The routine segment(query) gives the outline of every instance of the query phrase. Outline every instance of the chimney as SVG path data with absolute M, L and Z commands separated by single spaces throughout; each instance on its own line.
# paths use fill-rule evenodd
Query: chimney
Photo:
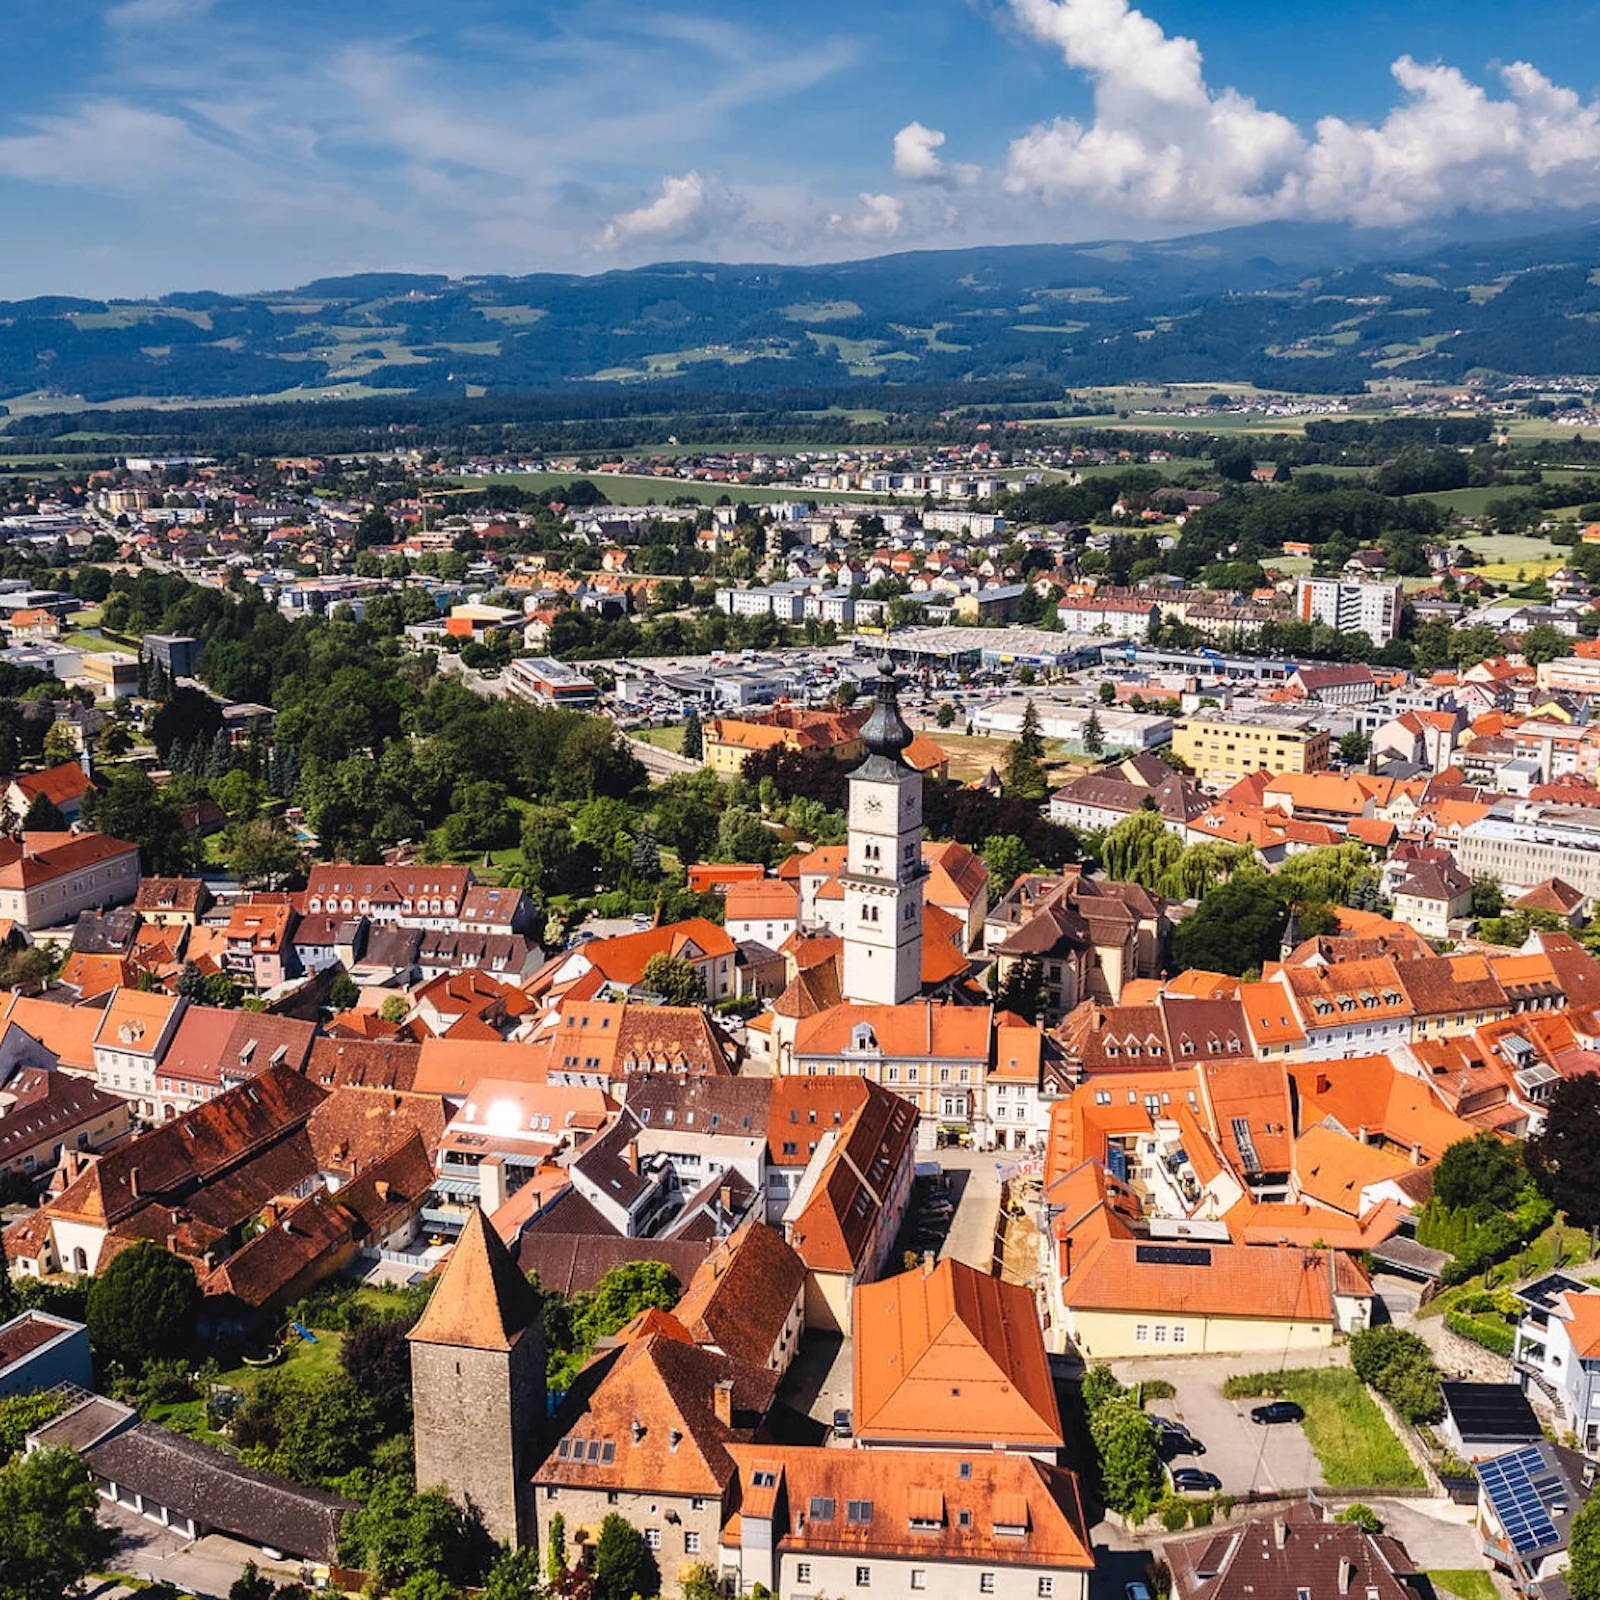
M 1327 1075 L 1319 1072 L 1316 1077 L 1316 1091 L 1319 1095 L 1327 1093 L 1331 1086 L 1331 1081 Z
M 720 1188 L 719 1195 L 721 1208 L 725 1212 L 732 1212 L 732 1190 L 730 1184 L 725 1183 Z
M 639 1155 L 637 1139 L 630 1139 L 627 1144 L 625 1150 L 625 1160 L 630 1172 L 637 1174 L 639 1170 Z
M 492 1155 L 483 1159 L 478 1166 L 479 1203 L 486 1219 L 491 1217 L 505 1205 L 509 1195 L 506 1167 L 502 1156 Z
M 1282 1517 L 1274 1519 L 1274 1544 L 1277 1549 L 1282 1550 L 1287 1542 L 1288 1532 L 1288 1526 L 1286 1520 Z
M 1338 1591 L 1340 1595 L 1347 1595 L 1350 1590 L 1350 1586 L 1355 1574 L 1355 1565 L 1347 1558 L 1341 1557 L 1338 1570 Z
M 921 1265 L 924 1278 L 931 1276 L 936 1267 L 936 1257 L 933 1251 L 927 1251 L 922 1254 Z
M 718 1381 L 714 1387 L 713 1402 L 714 1415 L 719 1423 L 726 1428 L 732 1428 L 733 1394 L 733 1380 L 725 1378 Z
M 278 1212 L 276 1204 L 271 1201 L 262 1206 L 259 1218 L 263 1231 L 269 1229 L 274 1226 L 278 1218 Z
M 1368 1143 L 1368 1127 L 1364 1124 L 1358 1125 L 1357 1136 L 1358 1143 L 1364 1144 Z
M 129 1167 L 128 1182 L 131 1196 L 137 1198 L 140 1194 L 139 1180 L 140 1176 L 140 1168 L 136 1165 Z
M 1414 1142 L 1411 1147 L 1410 1154 L 1410 1158 L 1413 1165 L 1419 1166 L 1423 1164 L 1422 1145 L 1418 1142 Z

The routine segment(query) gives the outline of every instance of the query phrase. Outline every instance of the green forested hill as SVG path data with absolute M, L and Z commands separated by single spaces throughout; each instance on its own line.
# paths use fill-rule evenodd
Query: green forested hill
M 97 403 L 134 396 L 212 398 L 400 389 L 423 397 L 547 389 L 585 382 L 657 383 L 754 392 L 847 382 L 938 383 L 1004 378 L 1090 384 L 1231 380 L 1306 391 L 1352 388 L 1381 375 L 1452 381 L 1480 369 L 1514 374 L 1600 373 L 1600 228 L 1589 226 L 1505 238 L 1462 227 L 1436 240 L 1324 226 L 1278 224 L 1155 243 L 1006 247 L 904 254 L 824 267 L 672 263 L 604 275 L 475 278 L 370 274 L 248 296 L 185 292 L 152 302 L 96 302 L 55 297 L 0 305 L 0 399 L 69 397 Z

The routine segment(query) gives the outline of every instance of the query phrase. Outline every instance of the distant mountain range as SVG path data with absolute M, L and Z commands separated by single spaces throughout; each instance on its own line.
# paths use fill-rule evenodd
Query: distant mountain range
M 55 297 L 0 304 L 0 399 L 39 395 L 103 402 L 135 396 L 210 398 L 396 390 L 431 396 L 553 389 L 576 383 L 646 383 L 755 392 L 824 385 L 1024 378 L 1084 387 L 1134 381 L 1248 381 L 1300 391 L 1352 389 L 1381 376 L 1458 382 L 1477 370 L 1508 374 L 1600 374 L 1600 216 L 1458 217 L 1423 231 L 1362 230 L 1333 225 L 1273 224 L 1169 240 L 915 252 L 820 267 L 670 263 L 592 276 L 478 277 L 375 274 L 318 280 L 289 291 L 250 294 L 180 293 L 155 301 L 91 301 Z

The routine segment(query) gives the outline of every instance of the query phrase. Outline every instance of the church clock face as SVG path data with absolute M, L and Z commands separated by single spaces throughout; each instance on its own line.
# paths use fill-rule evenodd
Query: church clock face
M 863 811 L 870 816 L 875 816 L 882 812 L 883 806 L 882 798 L 876 794 L 870 794 L 863 800 Z

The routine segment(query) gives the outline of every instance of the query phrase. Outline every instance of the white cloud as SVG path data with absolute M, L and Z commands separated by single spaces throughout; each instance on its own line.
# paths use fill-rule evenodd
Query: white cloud
M 681 176 L 664 176 L 661 181 L 661 191 L 657 198 L 635 209 L 615 215 L 602 231 L 598 242 L 601 248 L 612 248 L 641 241 L 658 242 L 688 242 L 702 238 L 714 228 L 734 220 L 744 209 L 743 202 L 724 185 L 706 179 L 693 170 Z
M 126 28 L 144 28 L 189 21 L 210 10 L 216 0 L 123 0 L 110 7 L 105 14 L 105 21 L 112 26 Z
M 946 143 L 946 135 L 941 131 L 928 128 L 918 121 L 914 121 L 898 131 L 893 140 L 894 170 L 897 176 L 912 181 L 930 181 L 940 179 L 945 174 L 945 163 L 936 151 Z
M 947 140 L 944 131 L 928 128 L 916 120 L 897 131 L 893 143 L 894 171 L 899 178 L 915 182 L 949 182 L 964 185 L 976 182 L 982 176 L 982 169 L 974 165 L 948 163 L 937 153 Z
M 1283 217 L 1314 217 L 1394 226 L 1451 208 L 1508 209 L 1600 201 L 1600 106 L 1556 85 L 1525 62 L 1500 70 L 1505 96 L 1497 99 L 1455 69 L 1402 57 L 1391 68 L 1405 98 L 1375 127 L 1327 116 L 1309 138 L 1289 119 L 1231 88 L 1213 89 L 1205 79 L 1200 48 L 1188 38 L 1167 35 L 1157 22 L 1123 0 L 1010 0 L 1024 33 L 1060 50 L 1068 65 L 1089 77 L 1095 94 L 1093 122 L 1060 117 L 1013 140 L 1004 170 L 1005 187 L 1013 194 L 1101 207 L 1110 214 L 1158 222 L 1235 224 Z M 908 157 L 943 168 L 937 140 L 907 145 Z
M 860 240 L 882 240 L 892 238 L 900 232 L 905 222 L 904 206 L 900 200 L 888 194 L 863 193 L 857 196 L 863 210 L 853 215 L 834 212 L 828 217 L 829 233 Z

